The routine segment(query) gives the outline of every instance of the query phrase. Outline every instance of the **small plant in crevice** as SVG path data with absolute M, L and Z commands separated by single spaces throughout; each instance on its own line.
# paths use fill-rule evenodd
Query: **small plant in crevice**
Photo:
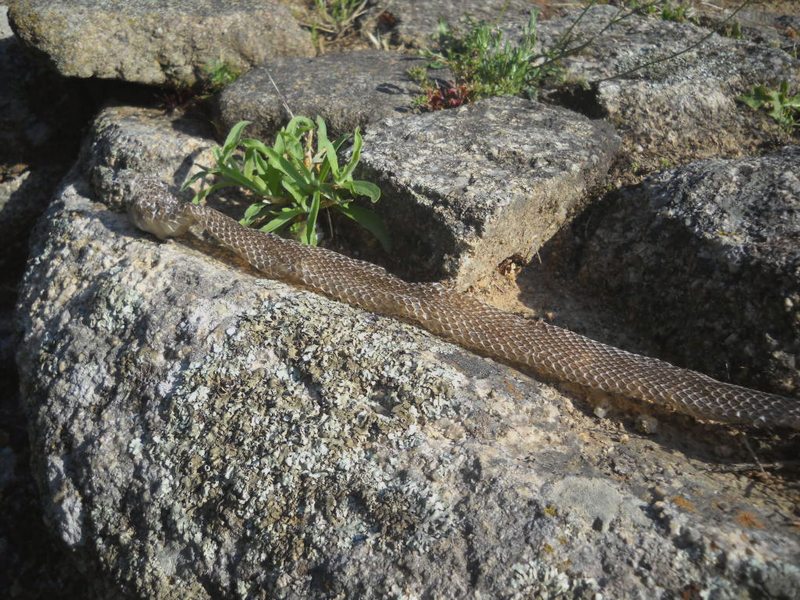
M 356 29 L 358 19 L 365 14 L 370 4 L 370 0 L 313 0 L 311 8 L 310 22 L 303 25 L 310 28 L 315 39 L 322 35 L 334 40 L 345 36 L 351 33 Z
M 683 1 L 674 2 L 667 0 L 662 4 L 660 16 L 664 20 L 680 23 L 687 22 L 697 23 L 697 20 L 694 9 L 691 5 Z
M 777 89 L 761 85 L 754 86 L 750 93 L 740 96 L 739 100 L 754 110 L 764 110 L 773 120 L 790 133 L 800 127 L 800 93 L 790 94 L 788 81 L 782 81 Z
M 241 138 L 248 121 L 241 121 L 232 127 L 223 145 L 212 150 L 215 160 L 215 166 L 200 171 L 184 183 L 183 190 L 202 178 L 213 182 L 195 194 L 193 202 L 198 203 L 217 190 L 230 187 L 240 187 L 255 200 L 245 211 L 240 223 L 268 232 L 285 233 L 306 245 L 316 245 L 321 235 L 318 229 L 320 214 L 335 211 L 353 220 L 373 234 L 386 251 L 390 248 L 389 236 L 381 219 L 371 210 L 355 204 L 355 197 L 367 197 L 373 204 L 379 200 L 382 191 L 375 184 L 352 178 L 360 159 L 363 142 L 359 129 L 355 130 L 348 160 L 340 163 L 339 154 L 350 136 L 343 136 L 334 141 L 328 140 L 326 124 L 320 116 L 313 121 L 305 116 L 295 116 L 276 135 L 273 145 L 269 146 L 257 139 Z
M 467 20 L 467 29 L 463 31 L 452 27 L 440 20 L 435 48 L 423 50 L 423 57 L 428 61 L 427 68 L 411 70 L 408 75 L 422 86 L 425 95 L 416 103 L 432 110 L 492 96 L 521 95 L 532 98 L 537 95 L 538 88 L 544 78 L 555 75 L 558 69 L 550 54 L 538 51 L 536 30 L 537 13 L 533 10 L 518 42 L 512 43 L 498 26 L 483 21 Z M 446 68 L 452 73 L 454 81 L 445 85 L 436 84 L 428 77 L 427 69 Z
M 470 101 L 471 92 L 467 85 L 448 82 L 429 80 L 423 86 L 424 94 L 416 98 L 414 102 L 415 106 L 424 110 L 429 110 L 434 111 L 449 108 L 456 108 L 465 104 Z
M 205 66 L 204 71 L 205 76 L 203 86 L 205 89 L 206 93 L 216 93 L 237 80 L 241 74 L 240 70 L 221 60 L 211 62 Z
M 196 107 L 235 81 L 241 75 L 241 71 L 223 61 L 219 60 L 207 64 L 202 68 L 203 76 L 193 85 L 187 85 L 160 93 L 157 97 L 158 102 L 169 114 L 178 110 L 185 110 Z

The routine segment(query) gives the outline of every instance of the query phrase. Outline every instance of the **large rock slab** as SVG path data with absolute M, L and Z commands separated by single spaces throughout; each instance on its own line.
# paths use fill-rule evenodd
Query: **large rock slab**
M 634 163 L 649 171 L 666 162 L 676 164 L 698 158 L 728 155 L 735 156 L 766 143 L 789 139 L 766 116 L 755 113 L 735 99 L 762 83 L 775 88 L 785 79 L 795 90 L 800 84 L 800 61 L 782 50 L 714 34 L 698 46 L 674 58 L 609 81 L 602 81 L 646 62 L 684 50 L 708 34 L 709 30 L 687 23 L 679 23 L 633 15 L 599 33 L 620 10 L 611 6 L 592 7 L 573 31 L 580 40 L 593 39 L 580 54 L 563 61 L 569 77 L 592 84 L 591 94 L 580 94 L 583 109 L 603 111 L 622 134 Z M 568 17 L 541 22 L 540 31 L 544 46 L 551 45 L 575 20 L 578 13 L 572 12 Z
M 410 80 L 406 70 L 426 64 L 422 59 L 393 52 L 372 50 L 338 54 L 329 54 L 313 58 L 289 58 L 272 61 L 267 66 L 255 68 L 222 91 L 218 99 L 218 106 L 223 126 L 228 129 L 241 120 L 248 120 L 252 122 L 247 134 L 268 139 L 291 118 L 284 107 L 284 100 L 293 113 L 313 117 L 319 115 L 325 119 L 331 135 L 350 133 L 359 125 L 363 130 L 367 125 L 383 118 L 412 112 L 414 98 L 422 93 L 419 85 Z
M 24 338 L 17 357 L 30 424 L 35 473 L 43 490 L 48 520 L 85 568 L 97 568 L 107 598 L 124 593 L 146 598 L 471 597 L 650 597 L 694 594 L 726 597 L 793 596 L 800 587 L 800 543 L 791 527 L 793 500 L 776 482 L 708 468 L 717 443 L 736 461 L 743 458 L 726 432 L 678 419 L 652 438 L 626 432 L 613 422 L 586 416 L 555 390 L 414 329 L 239 270 L 201 241 L 157 243 L 99 201 L 117 202 L 94 193 L 76 168 L 40 227 L 18 312 Z M 182 161 L 168 160 L 177 173 Z
M 27 44 L 46 56 L 62 75 L 85 78 L 116 79 L 131 82 L 178 87 L 190 86 L 204 77 L 206 68 L 216 63 L 224 63 L 236 70 L 243 70 L 277 56 L 290 55 L 310 56 L 314 52 L 309 33 L 301 28 L 285 4 L 270 0 L 241 0 L 235 3 L 216 0 L 133 0 L 126 1 L 80 0 L 65 2 L 57 0 L 10 0 L 9 17 L 17 35 Z
M 215 163 L 210 149 L 215 146 L 212 129 L 208 124 L 189 117 L 166 117 L 161 110 L 124 106 L 113 106 L 101 110 L 94 120 L 82 152 L 81 167 L 97 193 L 106 197 L 119 193 L 116 175 L 118 171 L 127 170 L 144 173 L 163 179 L 178 188 L 200 169 L 210 167 Z
M 441 20 L 453 26 L 463 26 L 466 18 L 503 24 L 514 23 L 520 19 L 527 21 L 531 11 L 540 8 L 541 3 L 530 0 L 440 0 L 436 2 L 428 2 L 417 0 L 393 0 L 382 4 L 375 10 L 386 11 L 391 15 L 390 21 L 392 26 L 389 30 L 393 42 L 423 47 L 429 46 Z
M 381 185 L 383 196 L 376 208 L 388 223 L 399 258 L 396 268 L 413 277 L 452 279 L 456 286 L 464 289 L 492 271 L 499 263 L 513 255 L 526 262 L 584 204 L 591 189 L 602 184 L 620 143 L 612 128 L 569 111 L 517 98 L 494 98 L 450 110 L 385 121 L 366 134 L 360 175 Z
M 653 175 L 637 186 L 626 188 L 594 206 L 575 223 L 573 231 L 581 241 L 576 259 L 580 281 L 609 296 L 653 338 L 659 340 L 668 358 L 681 364 L 696 364 L 704 371 L 745 384 L 767 388 L 785 395 L 800 395 L 800 147 L 793 146 L 763 157 L 729 160 L 709 160 Z

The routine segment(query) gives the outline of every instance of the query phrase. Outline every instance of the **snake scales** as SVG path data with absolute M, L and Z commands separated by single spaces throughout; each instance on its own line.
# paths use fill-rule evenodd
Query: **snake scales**
M 225 247 L 233 251 L 266 276 L 302 286 L 356 307 L 409 321 L 462 346 L 507 362 L 528 367 L 541 376 L 577 384 L 658 404 L 700 418 L 759 426 L 784 426 L 800 430 L 800 401 L 717 381 L 705 375 L 600 343 L 559 327 L 501 311 L 467 295 L 455 293 L 438 283 L 410 283 L 393 276 L 380 267 L 321 248 L 314 248 L 244 227 L 234 220 L 209 207 L 183 203 L 172 194 L 166 184 L 155 178 L 140 176 L 134 184 L 128 207 L 129 216 L 138 227 L 162 239 L 182 235 L 192 226 L 199 226 Z

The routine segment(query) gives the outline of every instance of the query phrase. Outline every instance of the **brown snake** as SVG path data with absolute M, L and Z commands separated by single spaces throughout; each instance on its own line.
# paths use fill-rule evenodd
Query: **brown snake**
M 436 283 L 410 283 L 393 276 L 380 267 L 321 248 L 305 246 L 293 241 L 247 228 L 212 208 L 180 202 L 166 184 L 156 178 L 140 176 L 134 183 L 128 206 L 129 215 L 137 226 L 161 239 L 182 235 L 192 226 L 199 226 L 225 247 L 235 252 L 267 277 L 298 285 L 356 307 L 408 321 L 464 347 L 509 363 L 528 367 L 541 376 L 654 403 L 703 419 L 764 427 L 781 426 L 800 430 L 800 401 L 717 381 L 705 375 L 600 343 L 565 329 L 502 311 Z

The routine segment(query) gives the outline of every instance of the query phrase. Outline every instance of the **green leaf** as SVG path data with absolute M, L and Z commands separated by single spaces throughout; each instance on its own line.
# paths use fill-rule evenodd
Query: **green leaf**
M 281 183 L 284 176 L 282 172 L 275 168 L 269 165 L 270 164 L 259 155 L 256 155 L 256 161 L 261 172 L 262 173 L 261 178 L 264 182 L 270 195 L 275 196 L 283 195 L 283 188 Z
M 298 216 L 304 214 L 303 210 L 295 208 L 285 208 L 266 224 L 260 228 L 260 231 L 270 233 L 282 228 Z
M 314 123 L 310 118 L 299 115 L 292 118 L 284 128 L 284 132 L 291 134 L 294 138 L 299 138 L 302 134 L 314 129 Z
M 319 179 L 322 183 L 327 179 L 329 172 L 333 172 L 334 178 L 338 178 L 339 170 L 337 152 L 327 135 L 327 129 L 324 121 L 321 117 L 317 117 L 317 125 L 318 139 L 317 141 L 318 155 L 324 154 L 325 162 L 320 168 L 319 173 Z
M 298 167 L 302 168 L 305 172 L 309 172 L 302 163 L 299 165 L 288 160 L 271 148 L 265 148 L 265 152 L 269 158 L 270 164 L 291 178 L 298 186 L 308 182 L 305 174 L 298 170 Z
M 324 145 L 325 151 L 326 164 L 320 170 L 320 179 L 324 181 L 327 178 L 329 170 L 333 174 L 334 180 L 338 180 L 340 176 L 340 172 L 336 150 L 330 141 L 326 140 Z
M 263 212 L 268 209 L 268 204 L 260 202 L 251 205 L 246 209 L 242 219 L 239 222 L 243 225 L 249 226 L 251 224 L 260 217 Z
M 245 153 L 245 157 L 242 171 L 244 176 L 248 179 L 253 179 L 253 173 L 256 167 L 255 158 L 255 151 L 251 149 L 247 149 Z
M 336 177 L 337 181 L 349 180 L 352 176 L 352 174 L 360 160 L 361 152 L 363 141 L 358 127 L 356 127 L 354 134 L 353 148 L 352 149 L 351 157 L 347 164 L 341 172 L 338 178 Z
M 319 116 L 317 116 L 316 119 L 317 134 L 318 144 L 318 151 L 320 152 L 324 150 L 323 146 L 320 144 L 329 141 L 327 135 L 327 128 L 324 120 Z
M 386 252 L 391 252 L 391 241 L 388 233 L 382 220 L 377 214 L 370 210 L 351 203 L 342 205 L 337 205 L 335 208 L 340 212 L 358 223 L 373 234 Z
M 302 163 L 304 156 L 304 148 L 299 137 L 289 133 L 282 131 L 277 136 L 282 139 L 282 143 L 284 150 L 282 154 L 289 160 L 294 163 Z
M 210 174 L 212 174 L 212 171 L 207 169 L 202 169 L 184 182 L 181 187 L 181 191 L 188 189 L 192 184 L 199 180 L 204 178 Z
M 307 216 L 305 229 L 303 234 L 304 242 L 305 243 L 312 246 L 317 246 L 316 226 L 320 205 L 320 196 L 319 192 L 315 192 L 313 196 L 311 208 Z
M 219 165 L 218 168 L 219 172 L 227 179 L 236 183 L 239 185 L 256 193 L 261 194 L 267 191 L 266 186 L 263 181 L 256 179 L 249 179 L 241 172 L 233 168 L 223 165 Z
M 241 141 L 242 147 L 246 149 L 252 149 L 263 154 L 267 154 L 264 150 L 269 147 L 261 141 L 256 139 L 251 138 L 247 138 Z
M 198 204 L 209 195 L 214 193 L 220 189 L 231 187 L 239 187 L 237 183 L 226 180 L 223 180 L 199 191 L 195 195 L 192 200 L 192 204 Z
M 281 179 L 281 186 L 290 193 L 295 202 L 302 208 L 304 212 L 308 210 L 307 205 L 307 197 L 295 182 L 285 179 Z
M 341 184 L 341 187 L 350 191 L 353 195 L 360 196 L 365 196 L 369 198 L 372 203 L 376 203 L 381 198 L 381 191 L 379 187 L 371 182 L 360 180 L 352 180 Z
M 249 125 L 251 122 L 242 120 L 235 124 L 231 129 L 226 138 L 222 148 L 222 160 L 226 163 L 238 145 L 241 136 L 245 127 Z

